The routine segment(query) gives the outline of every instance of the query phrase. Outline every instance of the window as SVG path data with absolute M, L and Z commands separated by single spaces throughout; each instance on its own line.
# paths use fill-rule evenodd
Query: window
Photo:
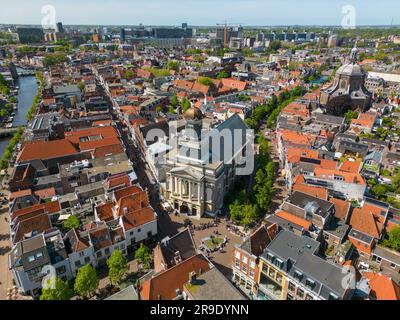
M 110 249 L 108 248 L 105 249 L 105 254 L 108 255 L 110 254 Z
M 296 295 L 300 298 L 303 298 L 304 294 L 304 290 L 300 288 L 298 288 L 297 291 Z
M 288 293 L 287 296 L 287 300 L 294 300 L 294 298 L 292 294 Z
M 372 260 L 378 262 L 378 263 L 381 262 L 382 258 L 381 260 L 381 257 L 375 256 L 374 255 Z
M 394 263 L 390 263 L 390 267 L 393 269 L 397 268 L 396 267 L 396 264 Z
M 246 264 L 248 263 L 248 258 L 245 256 L 242 257 L 242 262 Z
M 269 277 L 274 278 L 275 276 L 275 270 L 271 269 L 269 271 L 269 275 L 268 273 Z
M 138 231 L 136 232 L 141 232 L 141 228 L 140 228 L 136 230 Z
M 42 257 L 43 257 L 43 253 L 42 252 L 38 252 L 37 254 L 36 252 L 36 259 L 38 259 Z
M 255 263 L 252 259 L 249 264 L 250 268 L 254 269 L 255 267 Z
M 253 279 L 255 274 L 253 270 L 250 270 L 249 273 L 250 278 L 252 278 Z
M 274 264 L 281 269 L 282 269 L 284 264 L 282 260 L 278 259 L 277 258 Z
M 247 267 L 248 266 L 244 265 L 242 267 L 242 272 L 247 273 Z
M 312 296 L 308 294 L 306 294 L 306 300 L 314 300 Z
M 121 250 L 124 250 L 125 248 L 125 244 L 121 244 L 120 247 Z
M 85 263 L 86 264 L 90 263 L 90 258 L 89 257 L 85 257 L 84 259 Z
M 238 259 L 240 259 L 240 252 L 239 251 L 235 251 L 235 257 Z
M 103 257 L 102 256 L 102 252 L 100 251 L 99 250 L 96 254 L 97 258 Z
M 329 300 L 338 300 L 338 296 L 336 294 L 330 293 L 328 299 Z
M 296 286 L 293 282 L 289 282 L 288 288 L 289 290 L 294 292 L 296 288 Z
M 282 283 L 282 276 L 278 273 L 277 272 L 276 280 L 278 283 Z
M 60 266 L 62 267 L 58 267 L 56 270 L 56 274 L 59 275 L 64 274 L 66 271 L 66 267 L 64 266 Z
M 149 231 L 147 234 L 147 238 L 151 238 L 152 236 L 152 231 Z
M 33 255 L 29 256 L 28 257 L 28 261 L 31 262 L 35 261 L 35 256 Z
M 273 262 L 274 258 L 274 256 L 272 254 L 268 253 L 266 259 L 267 257 L 267 261 L 272 262 Z
M 75 261 L 75 267 L 79 268 L 81 265 L 81 261 L 79 260 L 77 261 Z
M 240 269 L 240 260 L 236 259 L 235 262 L 235 267 L 238 269 Z
M 130 233 L 130 236 L 133 236 L 134 234 L 134 232 L 132 230 Z
M 83 257 L 84 255 L 84 251 L 82 251 L 79 253 L 79 257 Z
M 305 284 L 307 288 L 312 289 L 314 288 L 315 284 L 315 282 L 313 280 L 309 279 L 307 279 L 306 282 L 306 284 Z
M 301 275 L 303 274 L 297 271 L 295 271 L 294 274 L 294 278 L 299 281 L 301 281 L 303 275 Z

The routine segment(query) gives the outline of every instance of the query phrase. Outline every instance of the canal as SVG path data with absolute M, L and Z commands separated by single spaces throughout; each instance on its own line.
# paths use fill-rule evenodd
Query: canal
M 15 115 L 13 121 L 13 126 L 25 125 L 27 122 L 26 115 L 30 107 L 36 94 L 38 87 L 36 77 L 32 76 L 25 76 L 21 78 L 20 76 L 17 84 L 19 87 L 18 93 L 18 97 L 17 110 L 15 110 Z M 7 147 L 11 137 L 5 138 L 0 138 L 0 155 L 2 155 Z

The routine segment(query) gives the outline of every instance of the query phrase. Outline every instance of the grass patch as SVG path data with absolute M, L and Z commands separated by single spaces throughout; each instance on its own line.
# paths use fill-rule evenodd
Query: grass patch
M 210 250 L 214 250 L 220 246 L 223 243 L 224 239 L 219 237 L 212 237 L 204 242 L 204 243 Z

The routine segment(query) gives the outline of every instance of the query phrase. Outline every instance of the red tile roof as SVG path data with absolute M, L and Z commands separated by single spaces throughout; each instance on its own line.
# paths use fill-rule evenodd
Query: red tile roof
M 295 191 L 299 191 L 313 196 L 324 200 L 327 200 L 328 194 L 328 192 L 326 188 L 320 187 L 311 186 L 306 184 L 302 184 L 295 183 L 292 187 L 293 192 Z
M 117 201 L 118 201 L 122 198 L 142 191 L 143 190 L 139 187 L 135 185 L 133 185 L 114 191 L 114 196 L 116 200 Z
M 39 210 L 44 210 L 45 213 L 49 214 L 53 214 L 58 212 L 61 211 L 61 207 L 59 201 L 52 201 L 50 202 L 38 204 L 32 206 L 17 210 L 12 213 L 12 220 L 13 220 L 17 217 L 25 215 L 33 212 Z
M 38 233 L 40 233 L 51 228 L 51 225 L 49 217 L 46 213 L 41 213 L 43 214 L 35 215 L 35 216 L 24 219 L 18 222 L 15 229 L 15 233 L 14 242 L 18 242 L 22 240 L 24 237 L 24 235 L 28 234 L 34 231 Z
M 73 155 L 78 153 L 77 149 L 66 139 L 62 139 L 60 140 L 47 141 L 43 141 L 32 143 L 26 143 L 19 154 L 17 158 L 17 162 L 22 162 L 39 159 L 44 160 L 62 157 L 64 156 Z
M 309 230 L 311 226 L 311 223 L 308 221 L 302 218 L 296 216 L 285 211 L 281 210 L 279 210 L 279 211 L 275 213 L 275 215 L 294 224 L 299 226 L 305 229 L 305 230 Z
M 97 214 L 98 218 L 103 221 L 107 221 L 106 222 L 114 219 L 113 213 L 113 209 L 114 205 L 113 202 L 108 202 L 95 207 Z
M 246 89 L 247 83 L 243 81 L 235 80 L 237 79 L 228 78 L 224 78 L 220 80 L 222 81 L 223 86 L 231 88 L 236 89 L 239 91 L 242 91 Z
M 345 221 L 346 222 L 350 209 L 351 205 L 351 203 L 343 200 L 331 197 L 328 201 L 334 204 L 335 212 L 335 217 L 337 217 L 337 218 Z
M 34 191 L 34 194 L 40 198 L 41 199 L 46 199 L 50 198 L 54 196 L 56 196 L 56 191 L 54 187 L 50 187 L 50 188 Z
M 349 161 L 347 160 L 343 162 L 340 168 L 341 172 L 342 171 L 353 173 L 359 173 L 360 169 L 361 169 L 362 163 L 361 161 Z
M 30 195 L 32 194 L 32 190 L 30 189 L 24 189 L 26 190 L 21 190 L 10 193 L 8 198 L 10 202 L 11 201 L 19 197 L 26 196 L 26 195 Z
M 400 287 L 397 283 L 387 276 L 382 274 L 379 274 L 371 272 L 364 272 L 364 277 L 369 280 L 369 286 L 371 289 L 371 295 L 378 300 L 400 300 Z
M 129 230 L 151 222 L 156 220 L 156 216 L 153 209 L 150 207 L 146 207 L 134 211 L 130 211 L 127 213 L 123 214 L 122 221 L 125 230 Z
M 180 289 L 182 292 L 184 284 L 188 282 L 190 273 L 194 272 L 199 275 L 210 270 L 210 265 L 204 256 L 200 255 L 196 255 L 174 266 L 169 269 L 158 274 L 144 282 L 141 287 L 140 292 L 142 299 L 147 300 L 173 300 L 176 296 L 176 289 Z

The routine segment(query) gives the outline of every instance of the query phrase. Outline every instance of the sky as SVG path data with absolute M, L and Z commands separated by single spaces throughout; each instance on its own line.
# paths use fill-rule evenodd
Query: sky
M 41 10 L 47 5 L 51 5 L 55 8 L 56 20 L 61 21 L 65 24 L 104 25 L 137 25 L 141 23 L 145 25 L 180 25 L 183 21 L 191 25 L 213 25 L 226 22 L 246 26 L 293 25 L 340 25 L 345 14 L 341 12 L 343 7 L 350 5 L 355 8 L 355 25 L 400 25 L 400 0 L 240 0 L 0 0 L 0 24 L 40 24 L 45 14 Z

